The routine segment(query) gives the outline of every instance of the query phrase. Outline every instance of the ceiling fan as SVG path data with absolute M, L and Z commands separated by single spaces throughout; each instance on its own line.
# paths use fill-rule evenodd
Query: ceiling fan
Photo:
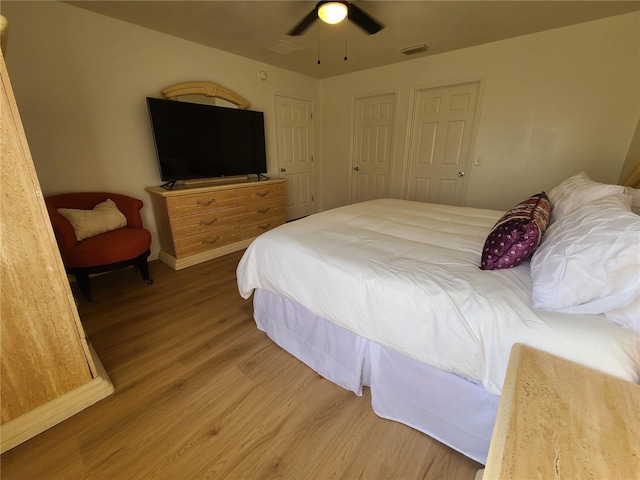
M 311 12 L 304 17 L 297 25 L 290 30 L 287 34 L 291 36 L 296 36 L 301 35 L 319 18 L 323 21 L 330 24 L 336 24 L 347 18 L 370 35 L 374 34 L 385 27 L 355 4 L 345 1 L 319 1 Z

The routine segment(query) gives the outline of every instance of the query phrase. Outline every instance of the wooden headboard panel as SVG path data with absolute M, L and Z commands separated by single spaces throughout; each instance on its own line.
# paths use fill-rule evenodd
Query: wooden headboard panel
M 628 186 L 636 188 L 640 188 L 640 119 L 639 117 L 629 148 L 618 182 L 621 185 Z
M 640 160 L 635 167 L 620 183 L 621 185 L 628 186 L 636 188 L 640 188 Z

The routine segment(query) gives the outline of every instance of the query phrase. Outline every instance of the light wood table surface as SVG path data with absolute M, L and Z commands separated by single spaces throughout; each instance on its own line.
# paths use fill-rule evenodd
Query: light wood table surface
M 523 345 L 518 344 L 513 347 L 483 479 L 640 479 L 640 386 Z

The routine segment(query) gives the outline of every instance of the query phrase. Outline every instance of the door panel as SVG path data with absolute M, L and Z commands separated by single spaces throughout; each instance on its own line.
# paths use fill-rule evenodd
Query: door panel
M 286 220 L 291 220 L 308 215 L 314 212 L 313 181 L 313 129 L 312 106 L 310 101 L 281 96 L 275 96 L 278 162 L 279 176 L 287 180 L 286 187 Z
M 392 136 L 394 128 L 395 93 L 369 97 L 356 98 L 353 138 L 354 149 L 351 163 L 352 167 L 351 196 L 352 203 L 378 198 L 383 198 L 389 195 L 390 174 L 392 147 Z
M 463 205 L 468 179 L 467 173 L 471 163 L 470 157 L 475 124 L 480 83 L 475 82 L 466 84 L 418 90 L 414 96 L 413 116 L 410 128 L 411 134 L 409 149 L 409 165 L 406 189 L 406 198 L 410 200 L 455 205 Z

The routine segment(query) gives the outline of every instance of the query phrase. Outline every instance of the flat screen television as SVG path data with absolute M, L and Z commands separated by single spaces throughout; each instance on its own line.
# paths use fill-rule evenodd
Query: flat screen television
M 182 180 L 257 174 L 261 175 L 267 171 L 263 112 L 245 110 L 146 97 L 158 161 L 162 181 L 171 183 Z

